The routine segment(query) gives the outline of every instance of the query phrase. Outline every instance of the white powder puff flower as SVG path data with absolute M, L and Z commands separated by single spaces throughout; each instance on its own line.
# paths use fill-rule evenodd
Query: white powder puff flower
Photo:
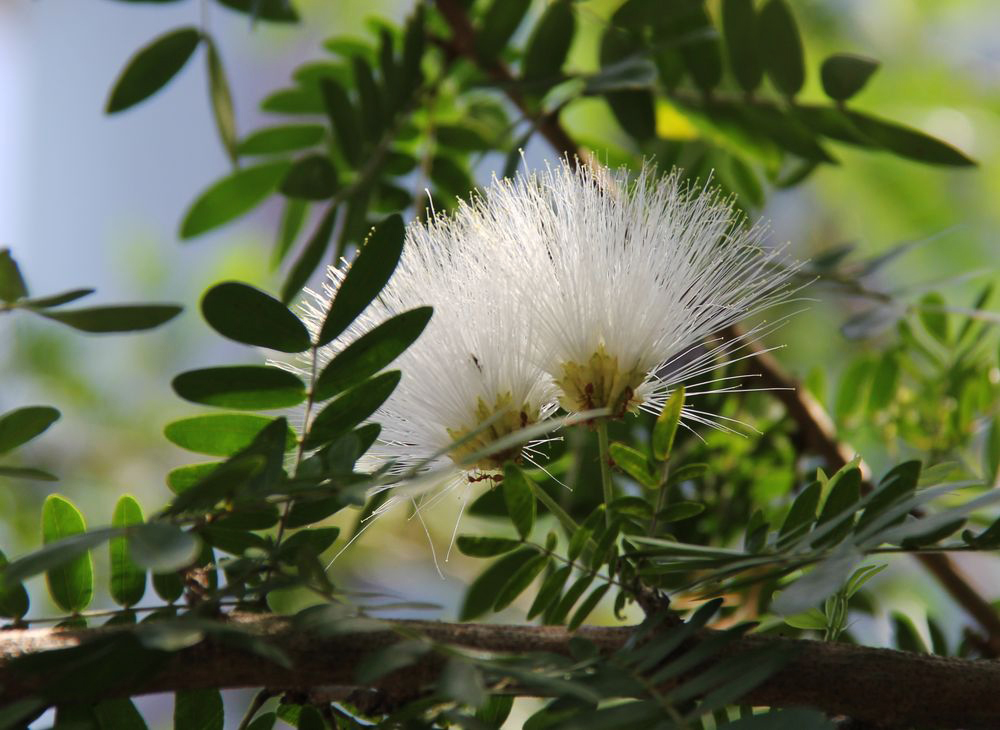
M 480 206 L 480 214 L 504 245 L 508 284 L 518 300 L 531 302 L 535 360 L 558 385 L 560 405 L 570 413 L 606 407 L 617 417 L 640 408 L 657 413 L 673 389 L 686 380 L 690 396 L 739 388 L 732 383 L 720 385 L 708 375 L 722 365 L 746 357 L 740 350 L 772 325 L 758 325 L 742 338 L 705 340 L 730 325 L 791 296 L 790 278 L 796 268 L 778 251 L 763 248 L 764 225 L 742 226 L 731 202 L 711 190 L 689 187 L 676 171 L 661 178 L 649 164 L 632 180 L 625 171 L 565 162 L 541 172 L 493 183 Z M 682 418 L 728 430 L 724 419 L 686 405 Z
M 506 255 L 499 242 L 481 225 L 475 208 L 464 207 L 451 216 L 440 216 L 428 224 L 413 223 L 408 226 L 401 259 L 388 285 L 347 331 L 319 352 L 319 370 L 350 343 L 388 319 L 416 307 L 430 305 L 435 310 L 429 324 L 417 340 L 390 366 L 403 372 L 398 387 L 372 417 L 383 429 L 362 465 L 376 467 L 392 462 L 390 473 L 402 474 L 418 467 L 420 472 L 439 475 L 416 486 L 391 487 L 390 497 L 377 514 L 404 500 L 413 500 L 418 513 L 455 487 L 466 487 L 461 497 L 463 508 L 473 483 L 495 483 L 506 459 L 526 459 L 531 463 L 537 442 L 509 447 L 471 463 L 468 458 L 515 432 L 544 420 L 557 407 L 553 383 L 531 358 L 532 329 L 528 304 L 510 296 L 508 283 L 496 278 L 496 261 Z M 311 328 L 318 329 L 349 267 L 330 268 L 322 294 L 308 291 L 305 317 Z

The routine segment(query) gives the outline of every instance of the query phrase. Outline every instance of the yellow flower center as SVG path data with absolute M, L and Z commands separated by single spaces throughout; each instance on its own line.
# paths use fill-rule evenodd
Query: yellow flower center
M 562 364 L 562 377 L 557 379 L 557 384 L 561 390 L 560 403 L 569 413 L 600 408 L 609 408 L 614 417 L 624 416 L 626 412 L 636 412 L 642 401 L 635 393 L 646 377 L 646 370 L 637 365 L 627 370 L 622 369 L 616 356 L 609 355 L 602 343 L 586 364 L 567 362 Z
M 514 406 L 512 394 L 506 393 L 497 397 L 495 404 L 491 406 L 480 397 L 474 414 L 475 425 L 453 429 L 447 429 L 448 435 L 455 441 L 469 437 L 465 442 L 451 451 L 449 455 L 454 462 L 468 469 L 489 473 L 501 470 L 506 461 L 519 458 L 521 451 L 521 445 L 516 445 L 482 458 L 471 465 L 464 462 L 473 454 L 485 450 L 506 436 L 536 422 L 540 416 L 538 410 L 523 402 L 519 408 Z M 487 427 L 483 428 L 483 424 L 493 419 Z

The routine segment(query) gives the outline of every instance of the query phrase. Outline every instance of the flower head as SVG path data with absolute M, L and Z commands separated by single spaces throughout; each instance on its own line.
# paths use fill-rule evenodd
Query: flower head
M 635 177 L 599 166 L 563 164 L 509 181 L 495 181 L 478 205 L 479 216 L 503 245 L 510 289 L 519 301 L 530 301 L 534 324 L 534 360 L 556 383 L 560 405 L 569 412 L 608 407 L 616 416 L 641 408 L 657 411 L 678 383 L 718 369 L 721 359 L 733 359 L 746 340 L 717 341 L 706 347 L 704 338 L 789 296 L 789 278 L 796 267 L 786 264 L 780 251 L 763 248 L 764 225 L 742 226 L 732 204 L 712 190 L 688 187 L 677 172 L 661 177 L 648 165 Z M 687 420 L 704 421 L 707 415 L 686 407 Z M 762 333 L 760 327 L 747 333 L 752 338 Z

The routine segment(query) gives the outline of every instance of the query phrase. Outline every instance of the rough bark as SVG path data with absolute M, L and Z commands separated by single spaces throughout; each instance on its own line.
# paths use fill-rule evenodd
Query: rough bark
M 930 726 L 941 728 L 994 728 L 1000 726 L 1000 661 L 975 661 L 833 643 L 766 636 L 749 636 L 730 643 L 719 657 L 732 656 L 766 647 L 792 650 L 792 662 L 742 700 L 753 705 L 779 707 L 807 705 L 885 727 Z M 296 630 L 289 619 L 271 615 L 230 615 L 230 620 L 281 647 L 292 658 L 293 668 L 286 669 L 211 638 L 175 654 L 159 673 L 130 690 L 130 695 L 204 688 L 263 687 L 310 696 L 343 696 L 356 689 L 375 689 L 388 706 L 411 698 L 435 682 L 443 661 L 435 652 L 367 686 L 359 686 L 354 676 L 360 661 L 368 652 L 401 640 L 400 632 L 391 629 L 321 636 Z M 584 627 L 572 633 L 560 627 L 401 621 L 393 624 L 407 634 L 419 634 L 437 642 L 495 654 L 521 654 L 540 651 L 568 655 L 568 640 L 573 636 L 588 638 L 607 653 L 619 649 L 631 634 L 631 628 Z M 119 627 L 75 630 L 36 629 L 0 631 L 0 703 L 8 703 L 38 690 L 38 680 L 10 672 L 9 665 L 13 658 L 50 649 L 65 648 L 131 628 Z M 699 635 L 699 640 L 713 635 L 707 630 Z

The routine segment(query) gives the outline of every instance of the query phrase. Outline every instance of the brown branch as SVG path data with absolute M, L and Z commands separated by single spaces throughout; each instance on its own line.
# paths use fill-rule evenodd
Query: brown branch
M 359 662 L 370 652 L 402 640 L 401 634 L 418 634 L 436 643 L 462 647 L 489 655 L 549 652 L 568 656 L 568 640 L 574 636 L 589 639 L 606 654 L 621 648 L 631 633 L 631 628 L 584 627 L 573 633 L 560 627 L 469 624 L 410 621 L 394 622 L 394 628 L 352 633 L 309 634 L 297 629 L 289 618 L 270 615 L 230 615 L 232 623 L 279 646 L 293 661 L 289 670 L 212 638 L 174 654 L 161 671 L 125 693 L 138 694 L 209 688 L 258 687 L 316 697 L 345 697 L 352 692 L 376 690 L 384 707 L 405 702 L 433 686 L 444 662 L 440 654 L 430 651 L 411 665 L 364 686 L 355 680 Z M 733 641 L 712 662 L 765 648 L 789 650 L 793 658 L 783 669 L 745 696 L 742 702 L 759 706 L 783 707 L 804 705 L 889 727 L 916 725 L 944 728 L 1000 727 L 1000 662 L 977 661 L 772 636 L 751 636 Z M 130 627 L 71 630 L 47 629 L 6 630 L 0 633 L 0 704 L 5 704 L 41 690 L 43 679 L 9 669 L 11 659 L 52 649 L 72 647 L 97 638 L 135 630 Z M 534 690 L 513 688 L 517 694 L 534 695 Z M 716 632 L 703 631 L 697 640 L 711 637 Z
M 757 355 L 747 359 L 748 368 L 761 376 L 763 387 L 774 388 L 774 394 L 784 405 L 789 416 L 796 424 L 809 450 L 823 457 L 831 469 L 836 470 L 846 464 L 852 456 L 848 447 L 837 439 L 833 423 L 820 405 L 792 379 L 785 375 L 775 359 L 751 343 Z M 947 555 L 934 554 L 916 556 L 949 593 L 985 630 L 994 656 L 1000 656 L 1000 617 L 990 604 L 974 589 Z M 530 109 L 512 84 L 516 79 L 502 62 L 482 63 L 475 53 L 475 31 L 463 7 L 455 0 L 437 0 L 436 7 L 452 29 L 454 51 L 476 62 L 493 79 L 503 84 L 506 95 L 524 113 L 530 117 Z M 538 129 L 554 148 L 570 160 L 586 159 L 590 156 L 568 134 L 554 115 L 539 120 Z M 863 467 L 865 482 L 870 490 L 870 471 Z M 730 337 L 739 335 L 738 328 L 730 327 L 726 333 Z

